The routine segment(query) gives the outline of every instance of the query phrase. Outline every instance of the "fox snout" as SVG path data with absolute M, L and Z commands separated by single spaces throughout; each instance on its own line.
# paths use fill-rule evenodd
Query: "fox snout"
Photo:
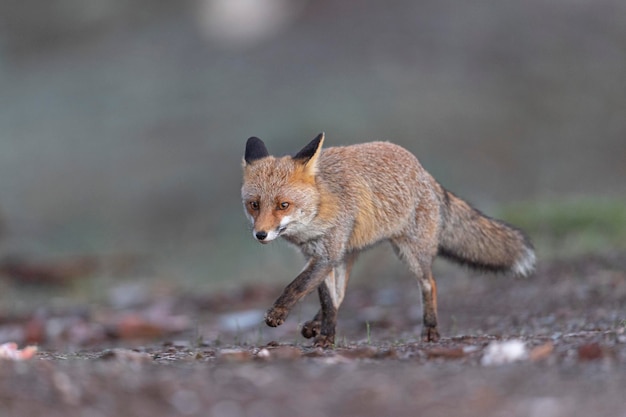
M 276 238 L 278 234 L 276 232 L 261 230 L 253 230 L 253 235 L 255 239 L 259 242 L 264 244 L 269 242 Z
M 284 233 L 286 226 L 281 225 L 276 229 L 267 231 L 265 230 L 253 230 L 253 235 L 258 242 L 262 243 L 268 243 L 273 240 L 280 236 L 283 231 Z

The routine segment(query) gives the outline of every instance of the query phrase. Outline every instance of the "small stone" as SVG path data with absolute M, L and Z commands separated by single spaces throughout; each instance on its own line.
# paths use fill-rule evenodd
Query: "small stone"
M 219 353 L 218 357 L 222 360 L 229 362 L 244 362 L 252 360 L 252 353 L 246 350 L 236 349 L 222 349 Z
M 269 350 L 266 348 L 262 348 L 257 352 L 256 356 L 261 359 L 269 359 L 271 355 Z
M 485 366 L 500 365 L 514 362 L 526 359 L 528 358 L 528 353 L 525 344 L 520 340 L 515 339 L 501 342 L 492 342 L 486 347 L 485 352 L 481 360 L 481 364 Z

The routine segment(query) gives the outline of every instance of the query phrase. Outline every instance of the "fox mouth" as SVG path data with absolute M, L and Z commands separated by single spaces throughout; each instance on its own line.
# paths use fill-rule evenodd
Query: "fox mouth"
M 266 244 L 274 240 L 279 237 L 286 231 L 287 227 L 285 226 L 280 226 L 280 227 L 269 232 L 257 231 L 253 231 L 253 234 L 257 241 L 263 244 Z

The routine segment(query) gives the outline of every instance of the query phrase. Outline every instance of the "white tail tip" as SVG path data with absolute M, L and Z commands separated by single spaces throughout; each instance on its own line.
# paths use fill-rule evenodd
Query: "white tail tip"
M 515 274 L 526 277 L 535 271 L 536 257 L 534 250 L 530 248 L 525 248 L 522 255 L 518 261 L 513 265 L 512 270 Z

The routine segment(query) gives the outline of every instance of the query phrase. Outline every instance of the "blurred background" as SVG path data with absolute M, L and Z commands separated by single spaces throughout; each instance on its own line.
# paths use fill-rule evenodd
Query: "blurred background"
M 125 279 L 207 293 L 218 287 L 265 281 L 288 283 L 304 261 L 283 243 L 263 247 L 252 240 L 239 198 L 241 162 L 245 140 L 255 134 L 276 154 L 294 153 L 321 131 L 326 131 L 326 146 L 387 139 L 409 148 L 441 183 L 492 216 L 501 216 L 527 229 L 539 245 L 540 257 L 589 250 L 614 250 L 626 242 L 626 3 L 620 0 L 544 1 L 478 1 L 202 0 L 169 1 L 139 0 L 4 0 L 0 6 L 0 251 L 4 279 L 0 284 L 5 308 L 20 308 L 24 296 L 15 297 L 16 281 L 66 280 L 66 275 L 78 276 L 92 298 Z M 361 259 L 360 273 L 409 275 L 384 247 Z M 53 303 L 47 290 L 38 303 Z

